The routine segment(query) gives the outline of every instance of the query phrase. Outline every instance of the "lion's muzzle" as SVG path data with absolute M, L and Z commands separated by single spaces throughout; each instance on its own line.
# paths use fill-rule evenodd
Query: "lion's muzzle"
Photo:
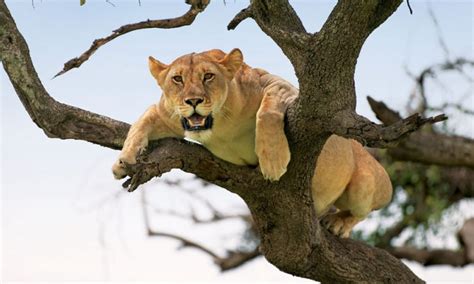
M 183 117 L 181 120 L 182 125 L 184 130 L 187 131 L 199 131 L 204 130 L 211 129 L 213 122 L 213 120 L 212 115 L 204 116 L 202 116 L 196 113 L 190 116 L 185 118 Z

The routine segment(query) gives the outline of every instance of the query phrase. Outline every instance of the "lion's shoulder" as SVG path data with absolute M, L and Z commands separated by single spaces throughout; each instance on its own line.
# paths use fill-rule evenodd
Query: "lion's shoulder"
M 236 84 L 239 88 L 241 95 L 252 95 L 261 94 L 263 91 L 262 77 L 269 74 L 266 70 L 258 68 L 253 68 L 247 64 L 243 63 L 241 67 L 235 75 L 234 80 Z

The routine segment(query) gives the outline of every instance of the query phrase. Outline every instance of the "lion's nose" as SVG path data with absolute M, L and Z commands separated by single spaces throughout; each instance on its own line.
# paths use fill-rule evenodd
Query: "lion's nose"
M 185 103 L 194 107 L 195 107 L 199 104 L 203 102 L 204 100 L 200 98 L 190 98 L 192 99 L 187 99 L 186 98 Z

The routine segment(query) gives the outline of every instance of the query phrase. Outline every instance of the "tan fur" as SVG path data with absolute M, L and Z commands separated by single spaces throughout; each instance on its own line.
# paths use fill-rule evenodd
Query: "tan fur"
M 288 82 L 261 69 L 250 67 L 244 63 L 241 50 L 235 49 L 227 54 L 219 50 L 212 50 L 201 53 L 182 56 L 169 65 L 164 64 L 153 58 L 149 58 L 149 70 L 164 92 L 158 104 L 151 106 L 131 128 L 119 158 L 113 167 L 114 176 L 119 179 L 126 176 L 124 163 L 132 164 L 136 163 L 136 157 L 147 145 L 149 140 L 171 137 L 189 138 L 202 144 L 219 158 L 238 165 L 258 165 L 265 178 L 274 181 L 278 180 L 285 172 L 291 157 L 287 140 L 284 131 L 284 117 L 287 108 L 298 94 L 298 90 Z M 334 233 L 343 237 L 348 237 L 353 227 L 362 220 L 373 210 L 381 208 L 391 200 L 392 188 L 388 175 L 380 164 L 356 141 L 332 135 L 327 141 L 318 159 L 312 183 L 315 211 L 319 217 L 324 217 L 323 223 Z M 211 129 L 196 131 L 185 131 L 181 123 L 182 118 L 190 117 L 194 112 L 202 116 L 213 115 L 213 125 Z M 338 209 L 334 214 L 327 213 L 333 205 Z M 200 101 L 198 105 L 190 105 L 189 100 Z M 212 79 L 206 80 L 205 74 L 213 74 Z

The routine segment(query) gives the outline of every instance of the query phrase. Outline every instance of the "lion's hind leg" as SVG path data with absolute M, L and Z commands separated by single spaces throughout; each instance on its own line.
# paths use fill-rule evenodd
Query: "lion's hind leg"
M 323 223 L 333 234 L 340 236 L 344 238 L 348 238 L 354 226 L 361 221 L 364 220 L 373 209 L 373 199 L 376 188 L 376 183 L 372 174 L 361 171 L 356 171 L 353 176 L 351 181 L 346 188 L 342 195 L 338 198 L 334 204 L 339 211 L 338 213 L 330 215 L 324 218 Z
M 347 238 L 349 237 L 353 227 L 362 220 L 365 218 L 360 218 L 355 216 L 349 211 L 341 211 L 334 214 L 330 214 L 322 219 L 322 224 L 332 233 L 343 238 Z

